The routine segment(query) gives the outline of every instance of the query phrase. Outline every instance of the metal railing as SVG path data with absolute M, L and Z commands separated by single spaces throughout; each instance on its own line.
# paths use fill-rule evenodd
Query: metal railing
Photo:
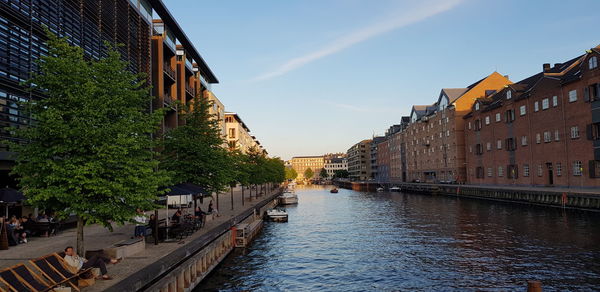
M 176 75 L 175 70 L 172 69 L 169 63 L 165 62 L 163 68 L 164 72 L 174 81 L 176 80 Z

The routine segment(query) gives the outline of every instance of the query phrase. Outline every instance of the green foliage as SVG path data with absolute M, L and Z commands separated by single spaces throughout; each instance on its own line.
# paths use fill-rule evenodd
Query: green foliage
M 190 182 L 207 189 L 208 193 L 224 191 L 236 178 L 237 174 L 234 167 L 236 163 L 234 158 L 223 146 L 224 141 L 217 120 L 208 112 L 212 104 L 207 98 L 197 97 L 191 100 L 189 107 L 183 107 L 182 114 L 184 123 L 178 127 L 167 132 L 164 137 L 164 150 L 161 159 L 161 166 L 174 174 L 174 183 Z
M 304 177 L 305 179 L 309 179 L 309 180 L 314 176 L 314 172 L 311 168 L 307 168 L 304 172 Z
M 328 178 L 328 176 L 327 171 L 323 168 L 321 169 L 319 174 L 320 178 Z
M 29 100 L 23 107 L 36 121 L 33 127 L 14 129 L 16 137 L 23 139 L 28 143 L 12 145 L 13 150 L 18 153 L 12 173 L 19 177 L 19 184 L 26 194 L 28 202 L 37 207 L 55 210 L 58 216 L 65 217 L 75 213 L 88 224 L 99 223 L 111 229 L 111 222 L 124 223 L 136 215 L 136 208 L 153 209 L 159 187 L 169 184 L 169 177 L 165 171 L 157 171 L 158 162 L 154 158 L 152 134 L 157 130 L 163 115 L 163 111 L 149 112 L 148 108 L 152 98 L 144 76 L 131 73 L 117 51 L 108 44 L 108 55 L 105 59 L 87 61 L 81 48 L 69 45 L 66 40 L 48 33 L 49 54 L 39 63 L 41 72 L 28 81 L 31 86 L 45 91 L 46 98 Z
M 290 167 L 291 168 L 285 168 L 285 179 L 289 180 L 293 180 L 297 178 L 298 174 L 296 170 Z
M 333 178 L 348 178 L 349 176 L 349 174 L 347 170 L 335 170 L 334 173 Z

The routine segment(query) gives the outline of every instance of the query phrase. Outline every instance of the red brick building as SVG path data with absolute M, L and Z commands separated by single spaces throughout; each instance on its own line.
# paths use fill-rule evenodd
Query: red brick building
M 465 126 L 467 181 L 474 184 L 517 185 L 532 185 L 588 187 L 600 186 L 600 69 L 599 65 L 600 47 L 596 47 L 579 56 L 564 63 L 559 63 L 552 66 L 544 64 L 543 71 L 514 84 L 508 85 L 491 96 L 478 99 L 472 107 L 472 112 L 465 116 Z

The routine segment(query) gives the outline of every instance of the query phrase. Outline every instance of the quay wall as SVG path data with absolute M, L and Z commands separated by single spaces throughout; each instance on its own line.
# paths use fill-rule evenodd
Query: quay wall
M 278 203 L 277 197 L 281 194 L 281 190 L 275 194 L 265 198 L 258 204 L 242 212 L 233 218 L 215 227 L 211 230 L 151 264 L 139 270 L 124 280 L 119 282 L 105 290 L 113 292 L 132 291 L 183 292 L 192 291 L 235 247 L 234 237 L 235 237 L 234 227 L 239 223 L 247 222 L 263 216 L 267 209 L 275 207 Z
M 376 191 L 377 187 L 382 187 L 387 190 L 392 186 L 398 186 L 404 192 L 432 195 L 443 195 L 492 200 L 539 205 L 545 206 L 578 209 L 596 211 L 600 211 L 600 191 L 596 193 L 592 192 L 563 189 L 550 190 L 546 189 L 507 187 L 496 187 L 465 185 L 439 184 L 415 183 L 396 183 L 392 184 L 369 182 L 352 182 L 342 181 L 337 184 L 343 188 L 359 191 Z

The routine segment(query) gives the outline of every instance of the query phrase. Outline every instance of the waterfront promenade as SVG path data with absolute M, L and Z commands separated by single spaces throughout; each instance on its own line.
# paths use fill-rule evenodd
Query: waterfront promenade
M 239 187 L 234 190 L 233 211 L 231 207 L 231 196 L 230 192 L 219 194 L 219 210 L 220 216 L 206 222 L 205 226 L 190 236 L 180 241 L 168 242 L 160 242 L 157 246 L 152 242 L 146 243 L 145 250 L 125 259 L 116 265 L 109 265 L 108 272 L 115 279 L 111 280 L 98 280 L 95 285 L 84 289 L 86 291 L 103 291 L 112 287 L 117 287 L 119 283 L 141 269 L 157 262 L 163 257 L 180 248 L 184 248 L 190 242 L 210 232 L 216 227 L 256 206 L 266 199 L 277 193 L 280 189 L 275 189 L 256 198 L 255 189 L 252 193 L 252 199 L 249 198 L 249 190 L 244 190 L 245 201 L 243 206 L 241 199 L 241 190 Z M 0 269 L 20 263 L 27 263 L 30 259 L 39 257 L 50 253 L 62 251 L 67 246 L 75 246 L 76 240 L 76 230 L 74 228 L 63 231 L 59 235 L 46 238 L 42 237 L 33 237 L 29 243 L 11 247 L 7 250 L 0 251 Z M 129 239 L 133 236 L 134 224 L 127 224 L 123 226 L 114 226 L 113 233 L 101 226 L 97 225 L 86 226 L 84 233 L 86 250 L 94 250 L 107 248 L 118 242 Z M 200 205 L 205 212 L 211 199 L 205 198 Z M 162 208 L 159 212 L 159 219 L 165 218 L 166 210 Z M 175 210 L 169 209 L 169 216 L 173 214 Z M 189 208 L 187 212 L 193 212 L 193 208 Z M 212 201 L 216 205 L 216 198 Z M 149 214 L 154 212 L 146 212 Z

